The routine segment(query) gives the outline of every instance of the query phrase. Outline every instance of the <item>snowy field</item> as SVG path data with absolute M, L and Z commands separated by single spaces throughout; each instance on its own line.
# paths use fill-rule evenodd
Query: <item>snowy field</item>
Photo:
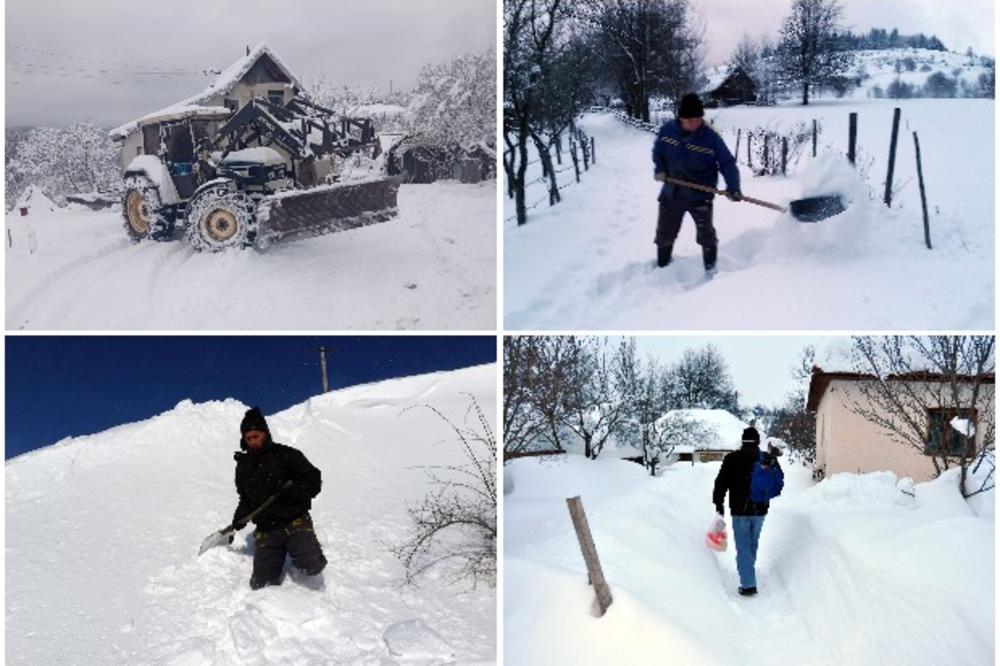
M 442 181 L 431 185 L 403 185 L 399 192 L 399 216 L 383 224 L 270 247 L 265 251 L 230 251 L 219 254 L 197 254 L 184 242 L 130 244 L 118 212 L 63 211 L 6 217 L 13 247 L 7 247 L 7 329 L 244 329 L 248 330 L 311 329 L 494 329 L 496 316 L 496 191 L 492 182 L 474 186 Z
M 414 466 L 464 463 L 463 454 L 448 425 L 427 409 L 401 410 L 412 405 L 433 405 L 458 424 L 465 424 L 470 392 L 493 418 L 496 367 L 489 365 L 356 387 L 322 395 L 268 418 L 275 440 L 297 447 L 323 472 L 323 491 L 313 502 L 312 516 L 327 559 L 324 590 L 314 589 L 289 576 L 281 587 L 249 590 L 252 559 L 248 527 L 230 547 L 217 547 L 197 557 L 202 538 L 227 525 L 237 502 L 232 451 L 238 448 L 238 427 L 246 406 L 232 400 L 195 404 L 187 401 L 152 419 L 73 439 L 8 461 L 6 472 L 6 664 L 413 664 L 422 666 L 495 662 L 495 590 L 485 583 L 474 589 L 437 573 L 421 579 L 418 588 L 402 584 L 402 567 L 388 549 L 404 540 L 411 529 L 406 507 L 423 499 L 426 472 Z
M 517 228 L 512 200 L 504 198 L 504 316 L 507 329 L 782 329 L 811 330 L 992 329 L 994 325 L 994 100 L 956 99 L 873 100 L 816 100 L 808 106 L 746 107 L 707 110 L 707 117 L 733 150 L 738 128 L 744 131 L 739 157 L 743 193 L 780 204 L 804 196 L 840 193 L 849 204 L 846 212 L 817 224 L 803 224 L 775 211 L 716 197 L 715 224 L 720 240 L 719 274 L 706 281 L 691 219 L 685 217 L 671 267 L 656 269 L 654 238 L 659 184 L 653 181 L 650 154 L 655 135 L 625 125 L 610 114 L 586 114 L 579 125 L 596 139 L 597 164 L 563 192 L 563 202 L 549 208 L 545 202 L 529 212 L 528 224 Z M 820 121 L 819 156 L 813 160 L 808 146 L 787 177 L 753 176 L 746 165 L 745 130 L 759 127 L 788 128 L 816 118 Z M 892 209 L 882 203 L 894 105 L 902 109 Z M 912 131 L 919 133 L 934 250 L 925 249 Z M 846 162 L 849 113 L 858 111 L 858 172 Z M 529 204 L 545 196 L 543 184 L 533 184 L 526 193 Z M 538 164 L 529 166 L 529 180 L 540 175 Z M 560 182 L 571 180 L 570 172 L 561 174 Z
M 719 463 L 673 465 L 656 479 L 635 463 L 564 456 L 559 458 L 515 460 L 505 468 L 505 485 L 513 481 L 514 492 L 505 496 L 504 613 L 504 663 L 509 664 L 639 665 L 652 663 L 895 666 L 932 666 L 940 664 L 992 664 L 994 660 L 994 495 L 962 500 L 954 472 L 912 489 L 889 472 L 861 475 L 837 475 L 814 486 L 806 469 L 785 464 L 785 493 L 773 502 L 763 527 L 757 565 L 758 596 L 739 597 L 731 523 L 726 553 L 707 550 L 703 539 L 714 514 L 710 494 Z M 581 494 L 614 603 L 602 619 L 590 615 L 594 597 L 564 499 Z

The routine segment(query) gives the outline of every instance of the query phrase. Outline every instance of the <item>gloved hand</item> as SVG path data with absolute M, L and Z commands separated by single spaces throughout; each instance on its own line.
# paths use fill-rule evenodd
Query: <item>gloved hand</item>
M 666 174 L 665 172 L 656 172 L 654 176 L 654 179 L 659 182 L 665 182 Z
M 726 191 L 726 197 L 730 200 L 736 202 L 740 201 L 744 198 L 740 190 L 733 191 Z
M 238 522 L 240 523 L 235 523 L 233 524 L 234 532 L 236 531 L 240 531 L 241 530 L 247 526 L 247 522 Z

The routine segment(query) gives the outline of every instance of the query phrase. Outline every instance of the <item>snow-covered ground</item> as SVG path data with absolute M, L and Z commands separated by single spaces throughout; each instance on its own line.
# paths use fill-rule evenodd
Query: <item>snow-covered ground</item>
M 465 424 L 471 392 L 493 421 L 496 368 L 491 365 L 354 387 L 322 395 L 268 418 L 275 440 L 297 447 L 323 472 L 323 490 L 313 503 L 312 516 L 327 559 L 324 590 L 316 590 L 288 577 L 282 586 L 251 591 L 248 585 L 252 560 L 248 528 L 231 545 L 196 554 L 203 538 L 228 524 L 236 504 L 232 451 L 238 448 L 238 426 L 246 407 L 233 400 L 196 404 L 186 401 L 153 419 L 66 441 L 8 461 L 6 468 L 6 664 L 430 664 L 494 662 L 495 658 L 496 592 L 486 583 L 474 590 L 437 572 L 419 580 L 418 588 L 402 584 L 403 569 L 389 549 L 405 540 L 411 528 L 406 507 L 421 500 L 428 490 L 423 465 L 462 464 L 465 458 L 448 425 L 426 408 L 402 410 L 410 405 L 432 405 L 458 424 Z
M 383 224 L 270 247 L 265 251 L 230 251 L 218 254 L 196 253 L 184 242 L 130 244 L 119 213 L 63 210 L 53 214 L 7 215 L 6 223 L 13 246 L 6 249 L 7 329 L 304 329 L 494 329 L 496 316 L 496 208 L 494 183 L 464 185 L 453 182 L 441 182 L 429 185 L 402 185 L 399 194 L 399 216 Z
M 552 208 L 543 203 L 529 211 L 528 224 L 517 228 L 512 200 L 504 203 L 504 325 L 511 329 L 785 329 L 808 330 L 992 329 L 994 324 L 994 100 L 960 99 L 874 100 L 819 100 L 806 107 L 788 103 L 774 107 L 734 107 L 708 111 L 707 116 L 733 150 L 738 128 L 744 131 L 739 157 L 743 193 L 780 204 L 802 196 L 841 193 L 850 205 L 845 213 L 816 224 L 800 224 L 784 213 L 716 197 L 714 220 L 720 240 L 719 274 L 706 281 L 691 219 L 685 218 L 670 268 L 656 269 L 654 239 L 659 185 L 652 179 L 652 134 L 625 125 L 610 114 L 586 114 L 579 125 L 596 139 L 597 164 L 562 192 L 563 201 Z M 815 119 L 821 123 L 818 159 L 807 155 L 791 167 L 789 177 L 754 177 L 746 165 L 746 129 L 788 127 Z M 881 204 L 894 105 L 902 109 L 892 209 Z M 919 133 L 934 250 L 925 249 L 912 131 Z M 859 171 L 852 170 L 846 161 L 849 112 L 858 112 Z M 537 183 L 528 188 L 528 203 L 545 197 L 544 185 Z M 539 176 L 540 165 L 530 166 L 529 177 Z
M 567 457 L 515 460 L 505 468 L 505 485 L 514 489 L 505 499 L 504 576 L 504 663 L 509 664 L 724 664 L 900 666 L 994 663 L 994 526 L 992 494 L 967 503 L 958 492 L 955 471 L 915 488 L 888 472 L 863 475 L 838 475 L 813 486 L 807 469 L 785 463 L 786 486 L 764 522 L 757 565 L 758 596 L 740 598 L 731 525 L 728 551 L 718 554 L 705 548 L 704 537 L 714 513 L 711 501 L 712 485 L 720 463 L 676 464 L 655 479 L 633 462 Z M 602 619 L 590 615 L 594 597 L 564 499 L 581 495 L 614 603 Z

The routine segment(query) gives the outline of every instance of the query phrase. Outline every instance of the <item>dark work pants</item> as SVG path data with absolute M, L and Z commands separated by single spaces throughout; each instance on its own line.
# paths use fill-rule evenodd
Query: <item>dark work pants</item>
M 716 232 L 712 223 L 713 211 L 713 204 L 711 200 L 706 201 L 692 202 L 679 198 L 660 199 L 657 229 L 655 243 L 659 246 L 672 246 L 676 240 L 680 230 L 683 217 L 686 212 L 691 214 L 696 226 L 696 242 L 703 247 L 715 247 L 718 243 Z
M 286 554 L 292 558 L 292 564 L 308 575 L 315 575 L 321 572 L 327 563 L 313 528 L 311 517 L 307 513 L 293 521 L 285 527 L 267 531 L 258 530 L 254 531 L 255 549 L 252 577 L 250 583 L 251 588 L 256 589 L 268 585 L 279 585 Z

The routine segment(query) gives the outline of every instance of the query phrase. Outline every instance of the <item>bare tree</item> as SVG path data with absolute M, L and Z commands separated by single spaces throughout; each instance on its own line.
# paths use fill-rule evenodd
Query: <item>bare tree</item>
M 670 456 L 678 446 L 702 447 L 710 447 L 718 444 L 719 436 L 717 430 L 711 426 L 681 413 L 673 412 L 664 415 L 649 425 L 647 442 L 644 448 L 644 461 L 651 475 L 655 476 L 659 465 L 665 457 Z
M 535 405 L 534 380 L 540 367 L 541 347 L 545 342 L 542 338 L 530 336 L 510 336 L 504 338 L 503 347 L 504 356 L 503 367 L 503 430 L 505 454 L 522 452 L 528 449 L 539 437 L 547 425 L 544 413 Z
M 402 562 L 406 570 L 407 582 L 414 583 L 415 579 L 433 567 L 449 562 L 458 564 L 455 579 L 470 579 L 474 585 L 484 580 L 495 586 L 496 582 L 497 495 L 496 472 L 496 441 L 490 421 L 474 397 L 470 396 L 470 405 L 466 415 L 467 424 L 457 425 L 433 406 L 424 405 L 447 423 L 464 452 L 465 465 L 425 466 L 431 490 L 421 503 L 408 511 L 414 525 L 414 533 L 406 543 L 393 548 L 393 552 Z
M 860 398 L 851 406 L 853 411 L 884 430 L 897 442 L 930 457 L 937 474 L 955 466 L 960 467 L 960 490 L 967 497 L 992 488 L 992 472 L 977 490 L 966 487 L 969 467 L 992 463 L 991 453 L 995 446 L 995 339 L 991 336 L 887 336 L 883 337 L 855 337 L 852 342 L 852 353 L 855 369 L 870 378 L 859 383 Z
M 686 349 L 680 360 L 672 366 L 664 376 L 663 387 L 666 403 L 681 408 L 712 408 L 725 409 L 735 414 L 739 412 L 736 393 L 727 364 L 717 347 L 710 344 L 699 350 Z
M 584 453 L 587 458 L 596 459 L 610 438 L 617 434 L 627 415 L 627 405 L 621 398 L 623 383 L 620 356 L 612 359 L 607 349 L 607 338 L 568 338 L 569 354 L 573 360 L 569 365 L 565 411 L 562 423 L 584 441 Z
M 778 52 L 781 69 L 792 83 L 801 87 L 803 105 L 808 105 L 811 90 L 837 84 L 853 63 L 853 54 L 842 48 L 838 40 L 838 31 L 842 8 L 837 0 L 794 0 L 791 14 L 784 20 Z

